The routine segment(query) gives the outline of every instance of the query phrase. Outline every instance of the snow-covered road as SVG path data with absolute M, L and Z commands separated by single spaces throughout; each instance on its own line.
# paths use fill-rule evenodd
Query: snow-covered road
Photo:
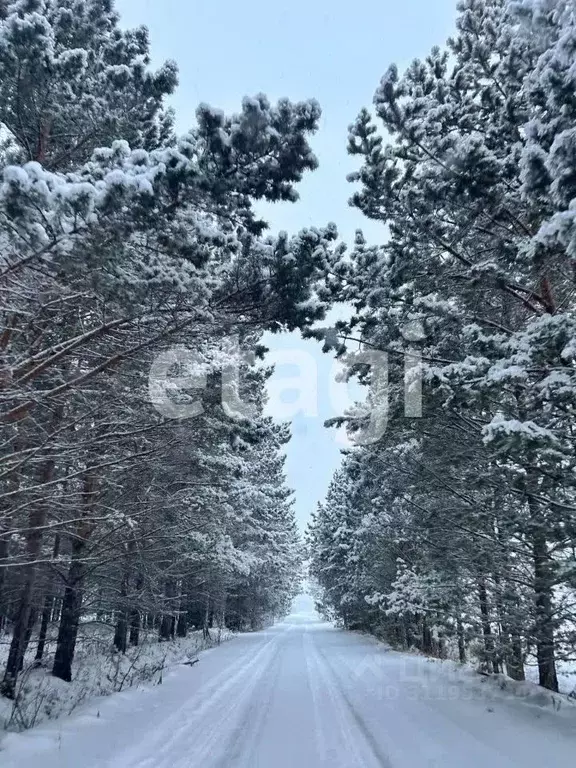
M 9 736 L 0 755 L 2 768 L 242 768 L 361 768 L 512 768 L 546 768 L 573 764 L 576 753 L 576 730 L 571 721 L 512 700 L 491 701 L 436 664 L 390 652 L 371 639 L 340 631 L 307 615 L 295 615 L 268 631 L 242 636 L 204 655 L 195 667 L 179 666 L 166 675 L 162 685 L 148 690 L 128 691 L 87 707 L 82 713 L 17 736 Z

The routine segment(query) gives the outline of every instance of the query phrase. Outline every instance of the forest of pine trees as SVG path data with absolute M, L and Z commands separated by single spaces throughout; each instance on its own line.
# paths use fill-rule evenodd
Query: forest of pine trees
M 359 231 L 347 250 L 339 244 L 335 225 L 270 237 L 254 206 L 257 202 L 295 202 L 298 182 L 318 165 L 309 143 L 318 127 L 321 109 L 315 101 L 270 103 L 262 93 L 244 100 L 234 115 L 200 104 L 193 127 L 179 136 L 168 101 L 179 78 L 173 61 L 152 70 L 147 29 L 123 30 L 112 0 L 1 0 L 0 10 L 0 637 L 9 646 L 0 693 L 13 699 L 26 656 L 49 667 L 54 677 L 71 681 L 76 646 L 87 625 L 106 626 L 118 654 L 153 634 L 160 642 L 213 626 L 252 631 L 285 614 L 299 588 L 304 554 L 283 469 L 290 429 L 265 415 L 267 380 L 263 333 L 300 330 L 349 362 L 349 374 L 370 385 L 370 366 L 344 357 L 348 351 L 372 350 L 389 356 L 388 426 L 381 440 L 350 446 L 309 529 L 307 553 L 322 612 L 347 627 L 371 631 L 399 647 L 481 661 L 484 669 L 524 680 L 527 664 L 536 664 L 541 686 L 558 690 L 557 663 L 576 659 L 576 16 L 573 0 L 460 0 L 455 37 L 403 72 L 390 65 L 376 92 L 372 109 L 364 109 L 350 128 L 348 151 L 360 161 L 351 204 L 385 231 L 382 244 L 370 245 Z M 171 408 L 159 408 L 149 373 L 170 349 L 178 352 L 164 372 L 176 381 L 188 371 L 177 354 L 192 353 L 200 392 L 170 387 L 164 393 Z M 374 388 L 365 407 L 341 416 L 353 440 L 379 403 Z M 348 305 L 351 316 L 333 329 L 319 328 L 332 304 Z M 422 386 L 422 417 L 404 404 Z M 172 418 L 196 402 L 203 404 L 193 418 Z
M 299 585 L 302 556 L 290 490 L 284 485 L 284 448 L 290 432 L 264 415 L 268 369 L 245 361 L 258 355 L 263 331 L 305 326 L 323 315 L 323 304 L 307 305 L 331 258 L 334 229 L 302 231 L 297 237 L 264 237 L 265 223 L 254 214 L 253 201 L 295 201 L 294 183 L 317 164 L 307 140 L 316 129 L 320 112 L 316 102 L 270 104 L 263 95 L 245 99 L 238 113 L 228 116 L 206 105 L 198 106 L 196 123 L 184 136 L 175 135 L 173 113 L 164 105 L 178 82 L 173 61 L 151 70 L 147 30 L 122 31 L 112 0 L 7 0 L 0 3 L 0 243 L 0 407 L 2 426 L 0 465 L 0 635 L 11 646 L 0 682 L 2 695 L 12 698 L 27 652 L 59 678 L 69 682 L 77 639 L 85 623 L 109 626 L 117 651 L 139 643 L 143 630 L 163 640 L 185 636 L 188 628 L 256 629 L 286 612 Z M 183 348 L 192 354 L 206 383 L 202 392 L 171 393 L 184 404 L 201 397 L 201 413 L 191 419 L 173 419 L 152 405 L 148 375 L 159 355 Z M 252 418 L 242 418 L 223 402 L 250 404 Z M 241 371 L 227 383 L 227 398 L 222 396 L 225 367 Z M 166 373 L 178 378 L 178 365 Z
M 349 152 L 361 159 L 361 167 L 349 180 L 359 184 L 350 202 L 370 218 L 388 226 L 389 240 L 371 247 L 360 234 L 333 293 L 354 308 L 352 320 L 339 326 L 340 336 L 388 354 L 390 382 L 388 428 L 382 441 L 349 449 L 310 528 L 311 571 L 321 588 L 320 604 L 324 612 L 346 625 L 374 632 L 400 648 L 417 648 L 428 654 L 479 659 L 486 672 L 502 672 L 523 681 L 528 663 L 537 666 L 540 685 L 558 691 L 557 665 L 576 659 L 576 300 L 576 18 L 573 0 L 461 0 L 454 37 L 402 73 L 392 64 L 375 92 L 373 112 L 364 109 L 350 129 Z M 423 418 L 405 418 L 405 395 L 420 384 L 406 363 L 417 360 L 423 382 Z M 352 434 L 362 426 L 361 417 L 347 418 Z M 406 328 L 419 328 L 420 337 L 406 342 Z

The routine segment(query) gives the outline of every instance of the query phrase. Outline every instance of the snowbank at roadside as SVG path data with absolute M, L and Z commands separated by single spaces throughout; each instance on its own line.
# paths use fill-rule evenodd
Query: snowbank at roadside
M 460 664 L 453 660 L 428 657 L 418 651 L 408 652 L 397 651 L 373 636 L 368 635 L 386 656 L 386 665 L 392 657 L 398 664 L 400 671 L 398 677 L 402 684 L 414 686 L 414 694 L 416 698 L 429 696 L 439 699 L 473 698 L 485 701 L 488 708 L 491 702 L 509 700 L 520 700 L 527 705 L 559 713 L 576 721 L 576 675 L 569 665 L 559 665 L 559 679 L 561 692 L 555 693 L 543 688 L 530 678 L 537 673 L 531 665 L 526 667 L 527 681 L 516 681 L 504 674 L 483 674 L 472 664 Z
M 175 664 L 191 662 L 203 651 L 233 637 L 232 632 L 213 630 L 210 639 L 205 639 L 201 631 L 191 633 L 185 638 L 179 638 L 169 642 L 159 643 L 155 632 L 143 638 L 141 644 L 123 654 L 113 651 L 110 631 L 102 627 L 93 627 L 91 631 L 85 629 L 78 645 L 73 667 L 73 681 L 69 684 L 50 675 L 52 658 L 47 656 L 45 665 L 37 666 L 28 656 L 18 683 L 17 696 L 14 702 L 0 697 L 0 739 L 2 730 L 19 731 L 31 728 L 45 721 L 69 715 L 81 705 L 94 699 L 123 691 L 136 686 L 160 684 L 164 671 Z M 4 642 L 0 647 L 0 663 L 8 651 L 8 636 L 3 637 Z
M 504 674 L 486 674 L 480 673 L 470 665 L 460 665 L 455 662 L 447 660 L 425 659 L 426 663 L 436 668 L 438 675 L 444 675 L 454 684 L 464 686 L 488 702 L 506 699 L 520 699 L 525 704 L 535 707 L 548 709 L 576 719 L 576 699 L 562 692 L 555 693 L 544 688 L 531 680 L 521 681 L 516 681 Z

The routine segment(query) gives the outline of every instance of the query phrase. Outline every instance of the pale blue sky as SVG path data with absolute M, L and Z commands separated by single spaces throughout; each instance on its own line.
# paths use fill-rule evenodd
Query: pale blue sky
M 253 0 L 216 2 L 188 0 L 116 0 L 124 26 L 147 25 L 150 30 L 153 63 L 174 58 L 180 69 L 180 87 L 171 101 L 176 110 L 178 127 L 182 132 L 193 123 L 197 104 L 203 101 L 230 112 L 237 110 L 243 96 L 263 92 L 272 100 L 286 96 L 294 100 L 315 97 L 323 109 L 319 133 L 312 142 L 321 166 L 300 185 L 301 200 L 297 205 L 267 205 L 264 210 L 273 231 L 285 229 L 292 233 L 305 226 L 322 226 L 334 220 L 343 238 L 349 241 L 359 226 L 373 243 L 383 239 L 384 229 L 366 220 L 346 203 L 352 191 L 345 177 L 356 166 L 346 152 L 347 128 L 362 107 L 371 105 L 374 90 L 390 62 L 396 62 L 401 68 L 414 58 L 425 56 L 433 45 L 442 44 L 453 31 L 457 0 L 356 0 L 353 4 L 328 0 Z M 323 428 L 324 419 L 334 416 L 339 405 L 328 395 L 332 360 L 320 352 L 319 346 L 290 335 L 273 340 L 278 355 L 294 349 L 301 360 L 306 353 L 317 368 L 318 415 L 300 414 L 293 418 L 293 438 L 288 450 L 287 470 L 289 483 L 295 489 L 298 518 L 303 525 L 324 495 L 331 477 L 339 462 L 339 446 L 334 433 Z M 293 365 L 278 365 L 276 380 L 280 388 L 290 389 L 290 378 L 299 373 Z M 287 390 L 283 400 L 291 400 Z

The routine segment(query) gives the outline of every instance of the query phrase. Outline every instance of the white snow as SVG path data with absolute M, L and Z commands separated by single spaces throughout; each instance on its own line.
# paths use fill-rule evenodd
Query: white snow
M 300 602 L 301 611 L 267 631 L 244 635 L 221 647 L 202 654 L 198 665 L 176 667 L 164 677 L 163 684 L 152 689 L 128 691 L 88 705 L 72 717 L 17 735 L 7 735 L 0 758 L 3 768 L 164 768 L 313 768 L 324 765 L 333 768 L 500 768 L 572 765 L 576 751 L 576 715 L 567 701 L 560 713 L 514 699 L 483 678 L 459 671 L 456 665 L 429 662 L 425 658 L 395 653 L 371 638 L 339 630 L 321 621 Z
M 202 631 L 189 632 L 187 637 L 159 643 L 157 631 L 141 630 L 138 647 L 130 647 L 125 654 L 114 652 L 111 628 L 95 625 L 89 621 L 81 624 L 74 660 L 72 683 L 65 683 L 50 674 L 55 646 L 55 636 L 48 637 L 44 662 L 37 668 L 34 663 L 35 643 L 30 643 L 24 665 L 24 672 L 19 678 L 17 703 L 0 696 L 0 743 L 3 730 L 14 731 L 30 728 L 47 720 L 54 720 L 70 714 L 85 703 L 137 686 L 147 685 L 165 675 L 165 670 L 197 657 L 200 651 L 230 639 L 233 635 L 227 630 L 211 630 L 211 638 L 205 638 Z M 9 653 L 10 635 L 1 635 L 0 640 L 0 668 L 5 665 Z

